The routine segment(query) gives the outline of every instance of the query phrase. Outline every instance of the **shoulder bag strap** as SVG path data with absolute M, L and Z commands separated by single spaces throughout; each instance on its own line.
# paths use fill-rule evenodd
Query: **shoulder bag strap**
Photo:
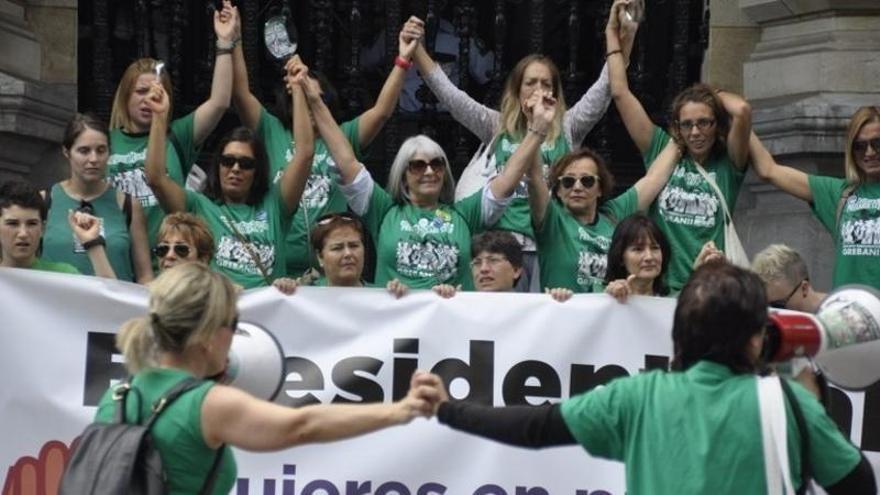
M 795 494 L 791 479 L 787 445 L 787 422 L 784 396 L 782 391 L 780 379 L 776 376 L 756 377 L 761 427 L 761 433 L 767 490 L 767 495 Z
M 728 208 L 726 200 L 716 183 L 708 174 L 704 168 L 700 164 L 693 160 L 693 162 L 697 170 L 710 185 L 719 199 L 724 212 L 727 223 L 732 223 L 732 218 Z
M 254 250 L 250 242 L 246 240 L 237 228 L 232 220 L 227 219 L 225 223 L 228 225 L 235 235 L 245 248 L 249 255 L 257 266 L 264 280 L 267 285 L 272 285 L 267 269 L 260 258 Z
M 801 494 L 806 494 L 812 474 L 811 464 L 809 459 L 810 447 L 809 433 L 806 427 L 806 422 L 800 405 L 790 386 L 785 379 L 780 378 L 781 387 L 786 399 L 790 406 L 797 425 L 800 437 L 801 455 L 801 480 L 802 482 L 801 489 L 796 493 Z

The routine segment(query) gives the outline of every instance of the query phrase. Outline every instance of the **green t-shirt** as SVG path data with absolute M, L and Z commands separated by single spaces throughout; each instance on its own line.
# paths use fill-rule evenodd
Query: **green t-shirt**
M 269 285 L 264 278 L 258 265 L 251 253 L 255 253 L 268 273 L 269 283 L 276 278 L 285 276 L 284 249 L 285 245 L 284 240 L 290 225 L 290 215 L 284 214 L 285 208 L 282 202 L 279 186 L 271 187 L 260 205 L 218 203 L 200 193 L 186 190 L 186 210 L 200 216 L 206 221 L 215 241 L 215 250 L 211 265 L 216 270 L 226 275 L 235 283 L 247 289 Z M 250 247 L 246 247 L 231 226 L 235 227 Z
M 584 225 L 573 216 L 560 201 L 554 198 L 550 200 L 541 229 L 535 229 L 541 282 L 543 287 L 556 288 L 567 288 L 579 293 L 602 292 L 607 265 L 607 255 L 616 224 L 624 218 L 636 212 L 638 208 L 638 196 L 636 188 L 632 187 L 624 193 L 600 206 L 594 224 Z
M 766 493 L 762 443 L 756 379 L 754 375 L 734 374 L 725 366 L 709 361 L 700 361 L 684 372 L 653 371 L 635 376 L 617 379 L 604 386 L 563 401 L 561 408 L 563 418 L 571 433 L 590 455 L 625 462 L 627 494 L 697 494 L 730 495 Z M 815 398 L 797 383 L 789 382 L 801 407 L 809 433 L 810 462 L 815 480 L 823 486 L 833 485 L 853 470 L 860 461 L 860 453 L 843 435 Z M 787 407 L 788 454 L 793 484 L 801 485 L 801 440 L 791 408 Z
M 159 227 L 165 215 L 152 191 L 147 184 L 144 168 L 144 163 L 150 133 L 129 134 L 119 129 L 113 129 L 110 133 L 110 154 L 108 162 L 108 180 L 112 186 L 130 194 L 139 201 L 145 212 L 148 237 L 151 248 L 155 246 Z M 194 140 L 194 112 L 171 122 L 170 131 L 176 138 L 184 155 L 183 164 L 170 136 L 166 142 L 166 164 L 167 174 L 179 185 L 183 187 L 186 176 L 197 157 L 197 150 Z
M 692 272 L 692 266 L 703 245 L 712 239 L 720 250 L 724 248 L 724 211 L 713 188 L 702 176 L 689 156 L 685 156 L 679 161 L 667 183 L 650 208 L 650 215 L 667 237 L 672 254 L 667 275 L 667 284 L 674 293 L 680 291 Z M 745 173 L 736 168 L 728 155 L 722 157 L 710 158 L 704 167 L 709 176 L 713 178 L 724 196 L 732 215 L 736 201 Z M 644 156 L 645 167 L 649 167 L 665 147 L 670 137 L 663 129 L 656 127 L 648 150 Z
M 166 475 L 170 495 L 188 495 L 199 493 L 217 453 L 206 445 L 201 428 L 202 401 L 214 382 L 207 381 L 200 386 L 181 395 L 163 411 L 151 429 L 153 442 L 160 455 Z M 132 422 L 139 417 L 143 422 L 150 416 L 153 403 L 178 383 L 191 375 L 183 370 L 164 368 L 144 370 L 135 375 L 131 386 L 139 392 L 139 400 L 132 400 L 133 394 L 128 395 L 126 402 L 126 420 Z M 237 468 L 232 450 L 227 447 L 224 452 L 212 493 L 227 495 L 232 489 L 236 478 Z M 101 423 L 113 422 L 116 407 L 111 388 L 102 396 L 94 421 Z
M 52 260 L 68 263 L 76 267 L 81 274 L 94 275 L 94 269 L 87 252 L 71 230 L 68 219 L 68 210 L 75 210 L 80 207 L 80 201 L 72 199 L 60 184 L 55 184 L 49 192 L 51 199 L 51 205 L 43 238 L 43 255 Z M 113 187 L 109 187 L 102 195 L 90 202 L 94 208 L 94 213 L 101 221 L 100 233 L 105 239 L 105 248 L 108 259 L 118 280 L 135 281 L 131 255 L 131 239 L 125 213 L 117 201 L 117 192 Z
M 439 284 L 461 285 L 464 290 L 472 290 L 473 284 L 469 266 L 471 255 L 470 247 L 472 235 L 483 229 L 481 208 L 482 190 L 451 205 L 440 204 L 436 209 L 425 209 L 409 204 L 395 204 L 386 191 L 374 183 L 367 210 L 362 217 L 365 227 L 376 242 L 376 266 L 375 285 L 382 287 L 395 277 L 413 289 L 428 289 Z
M 79 270 L 71 264 L 66 263 L 43 260 L 39 258 L 35 258 L 31 268 L 35 270 L 71 274 L 80 274 Z
M 853 190 L 841 209 L 839 226 L 836 218 L 839 201 L 847 185 L 846 180 L 838 178 L 810 175 L 808 179 L 813 198 L 813 210 L 815 215 L 831 234 L 834 242 L 835 258 L 832 283 L 834 288 L 846 284 L 860 283 L 880 289 L 880 183 L 865 183 Z
M 315 143 L 315 151 L 311 171 L 297 211 L 293 217 L 292 225 L 286 239 L 286 265 L 287 273 L 292 276 L 300 276 L 311 267 L 317 266 L 315 258 L 311 255 L 308 235 L 316 219 L 325 214 L 346 211 L 347 207 L 346 198 L 338 188 L 339 173 L 324 140 L 316 136 Z M 295 148 L 290 129 L 263 108 L 256 131 L 265 144 L 270 164 L 270 173 L 273 183 L 278 183 L 294 154 Z M 357 118 L 342 124 L 340 128 L 350 143 L 358 160 L 362 159 L 358 131 L 359 122 Z
M 524 179 L 521 179 L 512 196 L 509 205 L 501 218 L 493 228 L 520 233 L 532 239 L 535 237 L 532 227 L 528 197 L 528 186 Z M 541 143 L 540 153 L 544 177 L 548 178 L 550 168 L 555 164 L 557 160 L 571 150 L 561 133 L 553 144 Z M 517 140 L 506 133 L 502 133 L 496 141 L 495 150 L 496 170 L 501 173 L 510 157 L 521 144 L 521 140 Z

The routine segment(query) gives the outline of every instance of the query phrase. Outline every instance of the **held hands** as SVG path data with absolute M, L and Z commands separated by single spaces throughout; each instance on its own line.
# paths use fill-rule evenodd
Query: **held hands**
M 231 44 L 240 38 L 240 22 L 237 7 L 234 7 L 229 0 L 224 0 L 222 9 L 214 12 L 214 28 L 217 39 L 225 44 Z
M 411 60 L 419 43 L 424 37 L 424 21 L 412 15 L 404 24 L 399 34 L 399 56 L 407 61 Z
M 96 239 L 101 235 L 101 220 L 97 217 L 83 212 L 70 210 L 68 212 L 68 221 L 71 229 L 78 240 L 83 244 Z
M 643 4 L 638 0 L 615 0 L 609 12 L 609 19 L 606 28 L 606 35 L 610 35 L 618 38 L 618 42 L 624 39 L 633 37 L 638 28 L 638 22 L 642 14 Z M 620 47 L 607 46 L 609 52 Z
M 440 404 L 450 400 L 442 380 L 438 375 L 417 369 L 411 379 L 410 389 L 406 397 L 397 403 L 401 411 L 401 422 L 408 422 L 417 416 L 430 417 L 436 414 Z
M 693 266 L 694 270 L 707 263 L 712 262 L 725 261 L 725 256 L 723 252 L 717 248 L 713 241 L 708 241 L 703 246 L 695 260 Z

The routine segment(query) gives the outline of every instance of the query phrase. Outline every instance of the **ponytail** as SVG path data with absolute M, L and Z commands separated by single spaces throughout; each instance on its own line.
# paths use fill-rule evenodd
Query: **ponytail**
M 140 317 L 126 321 L 116 336 L 116 346 L 124 355 L 126 368 L 130 374 L 134 374 L 142 369 L 156 365 L 157 345 L 151 325 L 148 317 Z

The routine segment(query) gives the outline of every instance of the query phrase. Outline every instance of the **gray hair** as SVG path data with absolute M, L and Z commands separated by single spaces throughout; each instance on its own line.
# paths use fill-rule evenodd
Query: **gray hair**
M 445 167 L 443 184 L 440 192 L 439 203 L 454 204 L 454 195 L 455 183 L 447 157 L 441 146 L 434 140 L 424 135 L 417 135 L 404 140 L 390 168 L 386 190 L 395 203 L 409 203 L 409 192 L 406 184 L 405 175 L 409 162 L 415 154 L 420 152 L 426 155 L 429 159 L 439 157 L 444 160 Z
M 778 280 L 786 280 L 793 285 L 810 278 L 807 267 L 801 256 L 792 248 L 783 244 L 771 244 L 753 258 L 752 268 L 765 283 Z

